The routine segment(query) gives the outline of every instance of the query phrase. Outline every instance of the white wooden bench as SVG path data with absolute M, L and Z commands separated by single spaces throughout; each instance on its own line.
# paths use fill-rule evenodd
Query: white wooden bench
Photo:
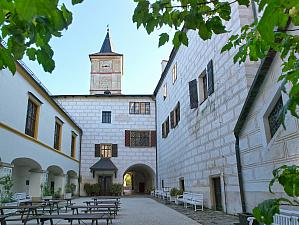
M 183 203 L 185 208 L 189 207 L 188 206 L 188 204 L 194 206 L 194 210 L 197 211 L 197 206 L 200 206 L 200 208 L 203 212 L 203 194 L 197 193 L 188 192 L 184 192 L 183 195 L 179 196 L 177 196 L 177 201 L 178 203 L 182 202 Z
M 281 209 L 280 212 L 280 214 L 275 214 L 273 218 L 273 222 L 272 225 L 299 225 L 299 221 L 298 223 L 299 217 L 299 212 L 297 211 L 293 211 Z M 254 221 L 255 218 L 253 217 L 249 217 L 247 220 L 249 221 L 249 225 L 252 225 Z
M 23 203 L 30 202 L 32 201 L 31 197 L 29 196 L 25 193 L 16 193 L 12 196 L 13 198 L 17 203 L 19 205 Z

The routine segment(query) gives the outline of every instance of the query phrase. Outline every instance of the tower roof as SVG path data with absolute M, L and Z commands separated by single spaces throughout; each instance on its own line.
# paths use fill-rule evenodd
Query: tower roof
M 90 55 L 90 56 L 105 55 L 123 55 L 121 54 L 115 53 L 113 49 L 113 46 L 111 40 L 109 29 L 109 27 L 107 27 L 107 31 L 106 36 L 104 40 L 101 48 L 99 52 L 91 54 Z

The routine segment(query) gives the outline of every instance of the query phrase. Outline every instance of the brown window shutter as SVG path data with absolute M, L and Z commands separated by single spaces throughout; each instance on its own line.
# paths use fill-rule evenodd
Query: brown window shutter
M 125 146 L 130 146 L 130 130 L 125 130 Z
M 151 147 L 157 146 L 156 145 L 156 131 L 151 131 Z
M 175 126 L 174 125 L 174 111 L 171 111 L 170 114 L 170 120 L 171 128 L 172 130 Z
M 213 66 L 213 62 L 211 59 L 207 66 L 208 82 L 208 95 L 210 96 L 214 91 L 214 79 Z
M 112 157 L 117 157 L 118 155 L 118 145 L 116 144 L 112 144 Z
M 162 126 L 162 138 L 165 138 L 165 128 L 164 130 L 165 123 L 163 123 Z
M 169 132 L 169 117 L 167 117 L 166 124 L 166 138 L 168 136 Z
M 95 144 L 95 157 L 100 157 L 100 144 Z
M 193 109 L 198 107 L 198 99 L 197 82 L 195 78 L 194 80 L 190 81 L 189 83 L 189 87 L 190 103 L 190 108 Z

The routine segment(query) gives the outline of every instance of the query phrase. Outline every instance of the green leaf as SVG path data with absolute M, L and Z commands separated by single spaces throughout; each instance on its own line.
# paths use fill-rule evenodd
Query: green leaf
M 188 46 L 188 38 L 186 32 L 181 32 L 180 35 L 180 39 L 181 43 L 182 43 L 186 46 Z
M 169 35 L 167 33 L 163 33 L 160 35 L 159 42 L 159 47 L 163 45 L 167 42 L 169 41 Z
M 249 6 L 250 2 L 250 0 L 238 0 L 236 1 L 240 4 L 238 5 L 244 5 Z
M 0 49 L 0 58 L 1 64 L 5 66 L 5 67 L 7 66 L 12 73 L 15 74 L 16 70 L 16 67 L 14 59 L 10 53 L 6 48 L 2 47 Z
M 178 31 L 175 33 L 172 43 L 173 41 L 174 48 L 178 49 L 181 44 L 180 37 L 180 32 L 182 31 Z
M 72 4 L 75 5 L 83 2 L 85 0 L 72 0 Z

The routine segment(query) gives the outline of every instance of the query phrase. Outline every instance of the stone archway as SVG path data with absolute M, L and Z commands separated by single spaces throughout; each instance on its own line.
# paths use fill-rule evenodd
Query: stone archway
M 152 188 L 154 187 L 155 173 L 152 168 L 144 164 L 136 164 L 131 166 L 124 172 L 123 177 L 124 183 L 123 181 L 124 187 L 124 193 L 127 194 L 136 194 L 141 193 L 139 194 L 149 193 Z
M 58 166 L 54 165 L 47 167 L 48 176 L 47 183 L 47 185 L 53 195 L 54 192 L 54 197 L 62 196 L 64 192 L 65 184 L 65 176 L 62 168 Z
M 13 193 L 25 193 L 29 195 L 33 198 L 40 198 L 41 196 L 41 185 L 43 173 L 42 168 L 40 164 L 34 160 L 29 158 L 17 158 L 12 161 L 13 168 L 12 171 L 13 188 L 12 189 Z
M 74 185 L 75 189 L 73 193 L 71 194 L 77 195 L 78 193 L 78 176 L 76 172 L 72 170 L 69 170 L 67 173 L 67 179 L 66 183 L 69 185 Z

